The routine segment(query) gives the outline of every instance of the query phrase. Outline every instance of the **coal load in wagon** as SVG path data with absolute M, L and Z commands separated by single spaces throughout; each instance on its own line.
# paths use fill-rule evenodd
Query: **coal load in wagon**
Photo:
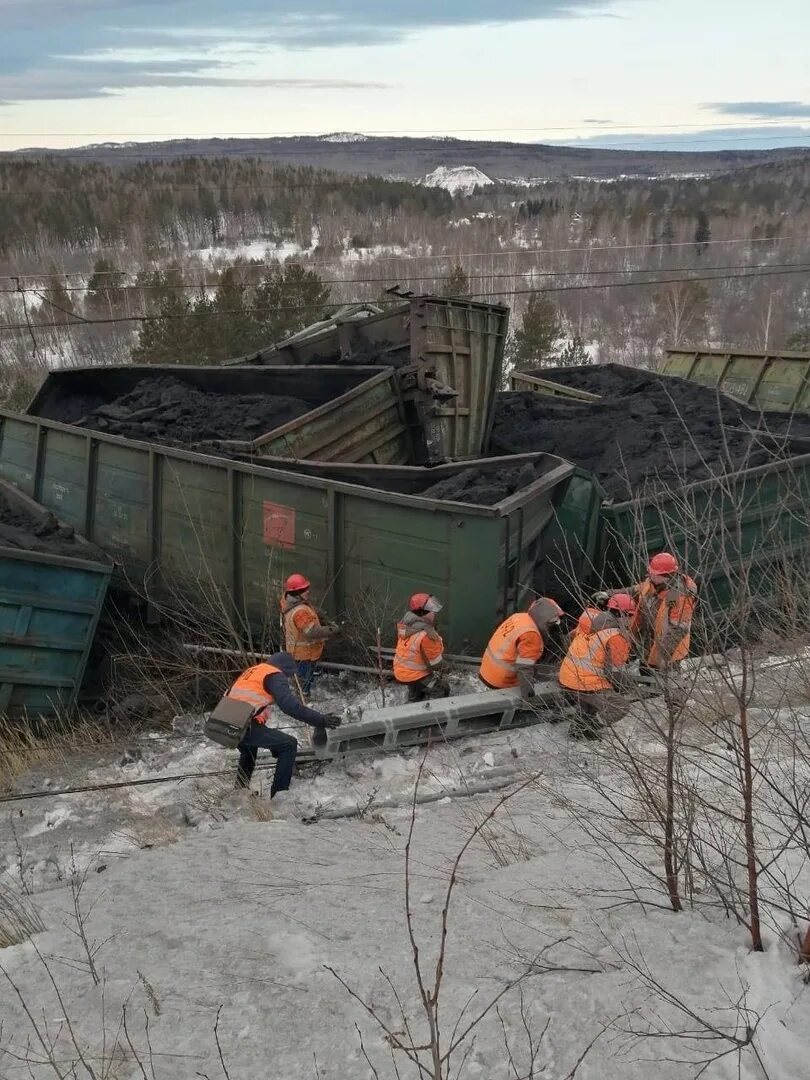
M 132 390 L 102 405 L 80 397 L 66 398 L 64 411 L 58 418 L 65 422 L 126 438 L 177 446 L 194 446 L 228 439 L 249 441 L 311 411 L 312 405 L 298 398 L 260 393 L 220 393 L 204 390 L 169 376 L 140 380 Z
M 470 468 L 436 483 L 420 493 L 422 497 L 435 499 L 441 501 L 452 501 L 483 506 L 493 506 L 533 483 L 542 475 L 543 470 L 529 462 L 516 466 L 506 466 L 494 472 L 488 472 L 475 468 Z
M 76 558 L 86 560 L 96 558 L 103 562 L 106 557 L 94 547 L 76 536 L 72 527 L 60 523 L 54 515 L 43 508 L 40 514 L 31 510 L 20 500 L 10 498 L 0 489 L 0 546 L 31 552 Z
M 642 492 L 647 484 L 655 483 L 669 488 L 771 463 L 781 457 L 810 452 L 810 417 L 752 410 L 711 389 L 673 377 L 665 377 L 612 365 L 548 370 L 544 376 L 568 386 L 600 394 L 601 402 L 585 403 L 546 396 L 530 391 L 499 394 L 492 435 L 492 451 L 497 454 L 542 451 L 561 456 L 595 475 L 611 499 L 622 501 Z

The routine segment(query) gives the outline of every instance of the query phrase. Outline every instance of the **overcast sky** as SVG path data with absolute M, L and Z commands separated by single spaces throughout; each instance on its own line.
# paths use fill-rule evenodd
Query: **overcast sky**
M 0 148 L 187 136 L 355 131 L 400 134 L 444 134 L 526 141 L 591 142 L 597 145 L 710 149 L 810 144 L 810 0 L 774 0 L 764 6 L 751 0 L 381 0 L 0 0 Z

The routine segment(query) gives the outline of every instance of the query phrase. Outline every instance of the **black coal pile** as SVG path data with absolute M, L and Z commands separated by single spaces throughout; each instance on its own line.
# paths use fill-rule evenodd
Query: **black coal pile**
M 30 511 L 25 506 L 7 498 L 4 492 L 0 490 L 0 547 L 9 547 L 27 551 L 91 560 L 104 558 L 98 550 L 80 541 L 76 536 L 72 527 L 60 524 L 54 515 L 44 510 L 41 516 Z
M 810 417 L 752 410 L 713 390 L 683 380 L 610 365 L 563 369 L 545 373 L 554 381 L 602 395 L 601 403 L 583 403 L 553 398 L 531 392 L 511 392 L 498 395 L 492 439 L 493 453 L 542 451 L 558 455 L 595 474 L 611 499 L 626 499 L 652 481 L 670 488 L 770 462 L 786 454 L 810 453 Z
M 169 445 L 194 445 L 230 439 L 249 441 L 273 430 L 309 412 L 314 407 L 299 398 L 261 394 L 230 394 L 206 392 L 170 376 L 141 380 L 131 391 L 109 403 L 98 406 L 71 422 L 91 429 L 132 439 L 158 442 Z
M 485 471 L 479 468 L 470 468 L 438 482 L 419 495 L 443 501 L 455 501 L 484 506 L 492 506 L 531 484 L 539 477 L 539 471 L 531 462 L 516 466 L 506 466 L 494 471 Z

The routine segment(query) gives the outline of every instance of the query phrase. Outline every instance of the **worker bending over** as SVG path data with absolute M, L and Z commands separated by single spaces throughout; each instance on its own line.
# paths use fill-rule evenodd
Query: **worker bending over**
M 252 667 L 239 676 L 226 696 L 234 700 L 246 702 L 256 709 L 249 728 L 238 747 L 240 753 L 236 786 L 245 788 L 249 786 L 256 762 L 259 747 L 270 750 L 277 762 L 271 789 L 271 799 L 278 791 L 289 790 L 298 747 L 297 740 L 291 735 L 268 726 L 271 714 L 271 707 L 274 703 L 282 712 L 321 731 L 338 727 L 341 721 L 338 716 L 324 715 L 302 704 L 292 692 L 288 680 L 296 673 L 295 661 L 288 653 L 280 652 L 268 657 L 267 662 Z
M 582 613 L 579 618 L 576 626 L 569 636 L 569 640 L 573 640 L 576 635 L 580 633 L 590 633 L 592 628 L 593 619 L 604 613 L 604 609 L 588 606 Z M 605 606 L 610 594 L 606 594 Z
M 544 654 L 550 629 L 559 625 L 564 612 L 553 599 L 543 597 L 534 601 L 526 612 L 518 612 L 506 619 L 493 634 L 486 648 L 479 671 L 479 678 L 492 690 L 519 687 L 525 698 L 534 696 L 534 668 Z
M 691 626 L 697 599 L 697 586 L 693 579 L 681 572 L 677 559 L 667 551 L 652 556 L 648 565 L 649 574 L 645 580 L 626 590 L 637 601 L 637 611 L 630 628 L 640 650 L 642 675 L 671 669 L 688 656 L 690 646 Z
M 286 649 L 296 662 L 296 674 L 304 702 L 308 702 L 319 661 L 323 653 L 325 642 L 341 630 L 336 623 L 323 623 L 321 614 L 309 601 L 311 582 L 301 574 L 294 574 L 287 578 L 281 604 Z
M 636 603 L 627 593 L 618 593 L 608 598 L 606 612 L 590 612 L 575 632 L 559 671 L 558 678 L 567 703 L 576 707 L 576 717 L 568 731 L 572 738 L 598 739 L 600 729 L 615 723 L 625 715 L 629 704 L 623 691 L 631 689 L 635 682 L 627 669 L 631 646 L 630 624 L 636 613 Z
M 449 687 L 442 670 L 444 662 L 444 643 L 435 626 L 436 616 L 442 608 L 441 603 L 433 596 L 427 593 L 417 593 L 410 597 L 409 609 L 397 625 L 397 642 L 393 663 L 393 673 L 397 682 L 407 686 L 409 703 L 449 695 Z

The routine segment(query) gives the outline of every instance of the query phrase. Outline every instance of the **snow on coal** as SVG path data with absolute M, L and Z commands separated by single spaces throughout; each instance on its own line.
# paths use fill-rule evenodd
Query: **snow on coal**
M 493 454 L 542 451 L 560 456 L 595 474 L 611 499 L 628 499 L 650 480 L 675 487 L 741 469 L 748 469 L 774 461 L 780 454 L 810 453 L 810 417 L 752 410 L 711 389 L 678 378 L 610 365 L 543 371 L 545 378 L 602 395 L 601 402 L 585 403 L 528 392 L 509 392 L 498 395 L 492 438 Z
M 96 406 L 84 415 L 67 421 L 83 427 L 132 439 L 157 442 L 172 445 L 191 445 L 223 439 L 252 440 L 310 412 L 313 406 L 298 398 L 263 394 L 231 394 L 207 392 L 172 377 L 142 379 L 131 391 L 106 404 Z

